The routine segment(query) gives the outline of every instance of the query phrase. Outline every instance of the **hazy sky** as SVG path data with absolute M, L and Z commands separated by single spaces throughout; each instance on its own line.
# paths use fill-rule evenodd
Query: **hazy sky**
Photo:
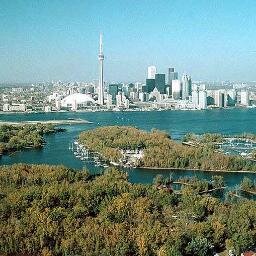
M 167 67 L 175 67 L 179 73 L 187 72 L 195 80 L 256 80 L 256 0 L 129 0 L 13 0 L 0 0 L 0 81 L 12 81 L 19 82 L 53 80 L 66 80 L 89 81 L 98 77 L 98 59 L 97 61 L 99 33 L 103 32 L 105 63 L 105 78 L 109 81 L 145 81 L 147 65 L 156 65 L 159 72 L 167 73 Z

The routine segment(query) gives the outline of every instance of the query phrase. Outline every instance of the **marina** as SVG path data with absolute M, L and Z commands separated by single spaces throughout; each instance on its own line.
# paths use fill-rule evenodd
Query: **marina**
M 96 167 L 100 167 L 107 168 L 109 167 L 109 165 L 98 153 L 89 151 L 86 147 L 78 143 L 78 141 L 74 140 L 76 141 L 71 142 L 69 146 L 69 150 L 73 153 L 76 158 L 88 163 L 89 162 L 93 163 Z
M 243 157 L 251 159 L 253 158 L 252 155 L 253 153 L 256 149 L 256 142 L 252 140 L 248 139 L 240 138 L 232 137 L 234 138 L 225 138 L 225 140 L 223 143 L 219 144 L 219 150 L 228 155 L 239 155 Z

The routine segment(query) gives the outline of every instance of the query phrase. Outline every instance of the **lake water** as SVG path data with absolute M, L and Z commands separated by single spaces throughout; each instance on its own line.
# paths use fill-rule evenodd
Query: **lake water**
M 240 134 L 244 132 L 252 133 L 256 133 L 256 109 L 227 109 L 223 110 L 187 111 L 165 111 L 143 112 L 99 112 L 77 113 L 68 112 L 62 113 L 42 113 L 20 114 L 0 114 L 0 121 L 16 121 L 39 120 L 61 120 L 71 118 L 81 118 L 93 122 L 92 124 L 85 124 L 67 125 L 61 126 L 67 129 L 67 132 L 45 136 L 46 144 L 44 148 L 40 150 L 28 150 L 20 152 L 0 158 L 0 165 L 12 164 L 21 162 L 23 163 L 46 164 L 62 164 L 69 167 L 77 169 L 87 168 L 90 172 L 95 173 L 103 171 L 100 167 L 96 167 L 90 162 L 85 163 L 75 157 L 69 149 L 69 145 L 78 135 L 81 131 L 107 125 L 131 125 L 145 130 L 158 129 L 166 131 L 175 139 L 179 139 L 188 132 L 193 132 L 197 134 L 201 134 L 206 132 L 227 134 L 229 135 L 236 134 Z M 166 177 L 170 176 L 170 171 L 158 170 L 132 169 L 134 170 L 128 170 L 131 182 L 150 183 L 157 174 L 162 174 Z M 256 174 L 230 173 L 218 173 L 222 175 L 228 185 L 233 187 L 240 183 L 245 176 L 256 180 Z M 209 179 L 216 173 L 193 171 L 173 171 L 171 175 L 175 178 L 185 176 L 196 176 L 203 178 Z

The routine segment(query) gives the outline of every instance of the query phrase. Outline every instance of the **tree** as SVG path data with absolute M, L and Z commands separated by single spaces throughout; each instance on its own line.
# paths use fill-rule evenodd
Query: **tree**
M 189 255 L 200 256 L 205 256 L 210 255 L 211 250 L 211 246 L 207 239 L 205 238 L 199 237 L 195 237 L 197 238 L 193 238 L 188 244 L 186 248 L 186 250 Z

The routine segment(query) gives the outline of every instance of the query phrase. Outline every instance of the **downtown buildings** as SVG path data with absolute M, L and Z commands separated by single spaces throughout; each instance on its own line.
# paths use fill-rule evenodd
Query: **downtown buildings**
M 146 78 L 144 82 L 119 83 L 108 83 L 104 78 L 104 72 L 103 65 L 104 59 L 102 34 L 100 34 L 98 59 L 99 63 L 99 79 L 91 82 L 65 82 L 57 81 L 20 86 L 6 87 L 0 88 L 0 111 L 9 112 L 28 112 L 32 111 L 36 112 L 65 111 L 92 111 L 121 110 L 186 109 L 197 109 L 202 110 L 208 108 L 247 107 L 256 105 L 256 82 L 251 86 L 242 83 L 240 84 L 224 85 L 212 86 L 210 83 L 192 82 L 190 75 L 184 74 L 180 77 L 177 71 L 172 67 L 166 68 L 167 74 L 160 72 L 159 73 L 157 67 L 152 65 L 147 68 Z

